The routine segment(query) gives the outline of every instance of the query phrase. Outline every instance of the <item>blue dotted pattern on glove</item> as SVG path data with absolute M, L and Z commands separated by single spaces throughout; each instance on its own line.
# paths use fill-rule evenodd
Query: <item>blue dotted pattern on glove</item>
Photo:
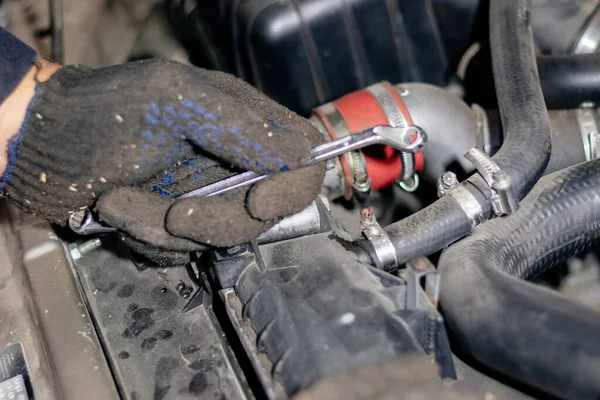
M 150 165 L 165 168 L 174 164 L 192 150 L 190 143 L 181 139 L 185 137 L 209 152 L 217 150 L 223 154 L 229 154 L 228 159 L 237 160 L 239 165 L 243 167 L 252 167 L 262 169 L 267 173 L 290 170 L 288 165 L 280 158 L 265 151 L 262 145 L 255 140 L 247 137 L 239 129 L 232 125 L 219 124 L 216 116 L 189 99 L 183 99 L 178 107 L 169 106 L 161 107 L 154 103 L 149 104 L 145 117 L 147 128 L 141 131 L 143 141 L 139 148 L 143 150 L 153 150 L 152 158 L 141 157 L 137 160 L 140 165 Z M 249 149 L 257 156 L 251 160 L 246 155 Z M 228 137 L 228 143 L 236 143 L 227 147 L 222 141 L 223 137 Z M 278 124 L 274 121 L 268 121 L 271 125 L 282 128 L 285 124 Z M 235 135 L 235 140 L 231 141 L 231 135 Z M 177 144 L 172 144 L 174 139 Z
M 176 173 L 181 169 L 189 169 L 191 173 L 189 174 L 183 174 L 187 177 L 190 177 L 189 185 L 193 185 L 197 184 L 197 188 L 205 185 L 203 183 L 206 179 L 204 172 L 207 168 L 213 167 L 218 164 L 213 160 L 205 157 L 196 155 L 194 158 L 190 158 L 172 166 L 171 170 L 164 174 L 159 175 L 154 178 L 159 181 L 152 185 L 152 191 L 157 192 L 160 196 L 168 198 L 173 196 L 175 194 L 165 187 L 175 184 L 176 182 Z
M 263 150 L 261 145 L 243 136 L 240 131 L 233 126 L 226 127 L 221 124 L 216 124 L 217 118 L 190 100 L 181 100 L 181 107 L 166 106 L 161 109 L 156 103 L 149 104 L 145 119 L 148 125 L 141 133 L 144 142 L 139 146 L 143 150 L 155 150 L 152 158 L 139 158 L 138 163 L 145 165 L 151 164 L 163 168 L 168 168 L 166 172 L 153 178 L 159 181 L 152 185 L 152 191 L 156 192 L 163 197 L 171 197 L 175 194 L 166 187 L 176 183 L 176 174 L 180 168 L 190 169 L 191 174 L 183 174 L 191 178 L 190 184 L 202 187 L 206 178 L 203 171 L 210 167 L 214 167 L 216 163 L 214 160 L 195 154 L 191 145 L 185 138 L 192 140 L 202 146 L 207 146 L 211 145 L 224 152 L 231 152 L 239 156 L 244 164 L 249 165 L 252 161 L 244 157 L 243 149 L 252 146 L 255 151 Z M 239 136 L 239 146 L 233 146 L 229 149 L 217 142 L 220 135 L 227 132 Z M 265 161 L 272 161 L 279 166 L 279 171 L 286 171 L 290 169 L 279 157 L 274 157 L 263 151 L 260 155 Z M 282 122 L 270 119 L 266 121 L 272 126 L 287 131 L 292 130 Z M 259 160 L 254 160 L 254 165 L 261 168 L 265 167 Z M 204 120 L 201 125 L 197 120 L 198 116 Z M 266 172 L 274 172 L 272 168 Z M 173 138 L 177 144 L 173 145 Z

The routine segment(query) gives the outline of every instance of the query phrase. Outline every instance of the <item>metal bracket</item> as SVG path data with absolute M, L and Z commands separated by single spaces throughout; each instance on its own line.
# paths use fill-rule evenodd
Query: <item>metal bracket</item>
M 496 216 L 509 215 L 518 210 L 519 204 L 513 188 L 510 176 L 505 172 L 484 152 L 476 147 L 474 147 L 467 152 L 464 157 L 471 162 L 488 185 L 490 192 L 490 203 L 492 210 Z
M 583 103 L 579 109 L 575 110 L 575 114 L 581 134 L 583 146 L 587 162 L 588 161 L 600 157 L 600 132 L 596 120 L 597 112 L 598 112 L 593 104 Z
M 440 277 L 435 267 L 430 260 L 424 257 L 418 257 L 407 262 L 406 267 L 407 294 L 406 301 L 406 305 L 408 309 L 421 309 L 425 310 L 432 309 L 437 309 L 440 287 Z
M 375 254 L 374 260 L 377 268 L 386 270 L 390 270 L 397 266 L 397 262 L 396 251 L 391 240 L 386 232 L 377 222 L 372 208 L 363 208 L 361 211 L 361 231 L 363 236 L 370 242 L 373 247 Z

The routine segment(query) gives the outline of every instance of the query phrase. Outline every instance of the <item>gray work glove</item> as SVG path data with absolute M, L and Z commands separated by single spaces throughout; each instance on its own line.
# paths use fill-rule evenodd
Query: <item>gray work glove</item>
M 70 212 L 84 206 L 95 207 L 102 221 L 119 230 L 128 244 L 137 251 L 165 265 L 174 258 L 185 261 L 187 252 L 201 250 L 206 245 L 224 247 L 250 241 L 271 227 L 282 217 L 301 211 L 319 194 L 324 175 L 324 165 L 304 166 L 309 158 L 311 148 L 323 141 L 323 136 L 304 119 L 271 100 L 244 82 L 230 75 L 171 62 L 154 60 L 100 69 L 71 66 L 63 68 L 47 82 L 38 84 L 23 127 L 9 145 L 9 166 L 2 180 L 5 193 L 23 209 L 64 225 Z M 252 187 L 220 196 L 175 200 L 177 195 L 227 177 L 244 170 L 268 173 L 270 177 Z

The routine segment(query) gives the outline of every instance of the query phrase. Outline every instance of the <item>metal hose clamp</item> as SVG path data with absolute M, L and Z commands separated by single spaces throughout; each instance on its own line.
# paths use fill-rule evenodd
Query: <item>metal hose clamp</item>
M 386 231 L 380 226 L 376 219 L 372 208 L 363 208 L 361 211 L 361 234 L 369 241 L 373 248 L 374 254 L 373 260 L 378 268 L 385 270 L 391 270 L 397 266 L 397 260 L 396 251 L 394 246 Z
M 484 152 L 476 147 L 474 147 L 467 152 L 464 156 L 467 160 L 471 161 L 488 186 L 490 191 L 490 203 L 492 210 L 496 216 L 509 215 L 518 210 L 519 206 L 518 200 L 513 190 L 511 177 L 505 172 Z
M 390 126 L 395 127 L 405 127 L 409 124 L 398 104 L 388 89 L 382 83 L 378 83 L 368 87 L 367 90 L 373 95 L 385 114 Z M 419 180 L 415 170 L 414 154 L 403 152 L 400 154 L 402 161 L 403 170 L 401 179 L 398 183 L 401 188 L 408 192 L 412 192 L 416 191 L 419 185 Z

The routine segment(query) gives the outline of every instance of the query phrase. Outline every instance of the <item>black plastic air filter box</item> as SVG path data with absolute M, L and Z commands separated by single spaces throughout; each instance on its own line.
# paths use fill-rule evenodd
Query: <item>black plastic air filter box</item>
M 312 108 L 379 81 L 386 80 L 391 82 L 418 81 L 444 85 L 447 72 L 447 61 L 430 0 L 234 0 L 231 8 L 234 24 L 233 44 L 238 74 L 278 101 L 300 113 L 308 113 Z

